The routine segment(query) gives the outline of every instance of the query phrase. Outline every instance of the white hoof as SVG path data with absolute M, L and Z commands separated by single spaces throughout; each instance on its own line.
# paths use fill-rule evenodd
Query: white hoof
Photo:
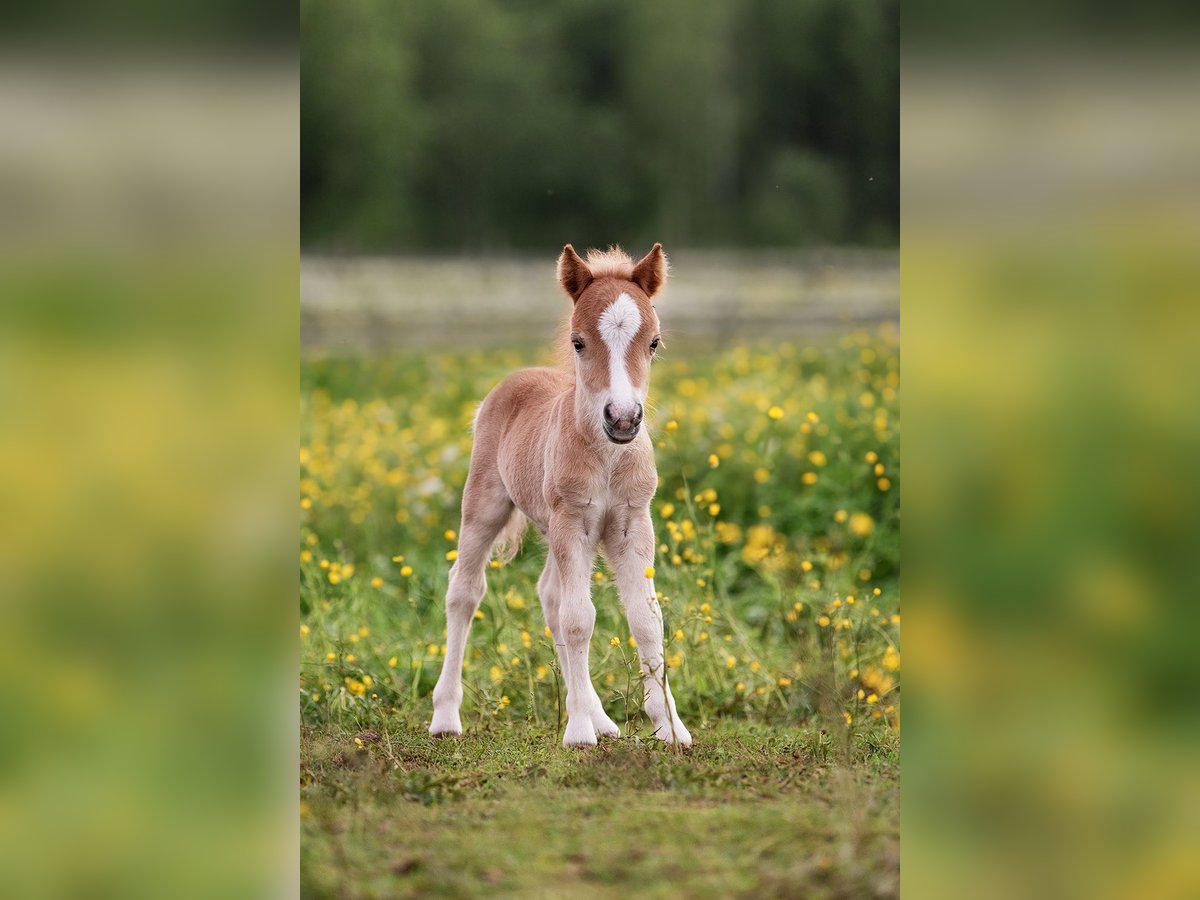
M 593 714 L 591 718 L 594 729 L 600 737 L 611 738 L 620 738 L 620 729 L 614 721 L 601 711 Z
M 581 721 L 569 720 L 564 734 L 563 743 L 564 748 L 582 748 L 595 746 L 597 742 L 596 730 L 590 718 L 586 718 Z
M 676 720 L 673 726 L 669 723 L 656 729 L 654 737 L 668 743 L 672 743 L 679 747 L 686 749 L 691 747 L 692 743 L 691 735 L 681 721 Z
M 434 736 L 456 736 L 462 734 L 462 727 L 460 719 L 457 713 L 435 711 L 429 730 L 430 734 Z

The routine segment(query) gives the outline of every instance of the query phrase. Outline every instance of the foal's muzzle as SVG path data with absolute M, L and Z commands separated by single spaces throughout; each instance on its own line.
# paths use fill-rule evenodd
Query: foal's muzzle
M 630 442 L 637 436 L 644 413 L 643 405 L 638 402 L 632 411 L 627 411 L 617 415 L 613 405 L 610 403 L 605 405 L 603 427 L 610 441 L 619 444 L 626 444 Z

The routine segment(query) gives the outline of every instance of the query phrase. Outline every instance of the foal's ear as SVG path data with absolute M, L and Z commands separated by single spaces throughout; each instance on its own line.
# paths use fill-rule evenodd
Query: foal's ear
M 566 244 L 563 249 L 557 263 L 557 276 L 560 284 L 573 301 L 577 301 L 580 296 L 593 280 L 593 273 L 584 260 L 579 257 L 571 244 Z
M 667 259 L 660 243 L 655 243 L 647 255 L 635 265 L 632 275 L 632 279 L 645 293 L 649 297 L 653 297 L 661 288 L 666 280 L 669 267 Z

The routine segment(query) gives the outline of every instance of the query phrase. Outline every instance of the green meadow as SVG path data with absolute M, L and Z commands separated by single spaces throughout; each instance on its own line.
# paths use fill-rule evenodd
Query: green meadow
M 302 371 L 299 552 L 302 875 L 310 896 L 809 896 L 895 896 L 898 891 L 898 796 L 900 704 L 899 515 L 899 350 L 895 327 L 888 324 L 803 343 L 743 344 L 655 363 L 648 417 L 661 480 L 653 507 L 659 550 L 655 565 L 672 687 L 695 746 L 681 753 L 653 741 L 642 711 L 637 656 L 607 570 L 596 564 L 592 679 L 623 736 L 586 751 L 563 750 L 564 686 L 534 590 L 545 552 L 533 531 L 512 563 L 494 562 L 466 655 L 462 738 L 435 740 L 425 732 L 444 647 L 443 596 L 456 547 L 459 496 L 468 469 L 471 415 L 486 391 L 516 367 L 547 362 L 546 354 L 521 350 L 395 352 L 379 355 L 310 354 Z

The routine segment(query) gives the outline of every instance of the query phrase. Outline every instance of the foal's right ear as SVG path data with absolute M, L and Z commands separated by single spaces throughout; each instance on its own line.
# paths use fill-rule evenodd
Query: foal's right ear
M 557 276 L 560 284 L 573 301 L 577 301 L 580 296 L 593 280 L 592 272 L 584 260 L 579 257 L 571 244 L 566 244 L 563 249 L 557 263 Z

